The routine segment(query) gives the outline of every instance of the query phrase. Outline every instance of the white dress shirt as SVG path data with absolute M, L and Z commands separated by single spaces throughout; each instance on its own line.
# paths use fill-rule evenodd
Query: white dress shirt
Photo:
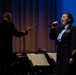
M 66 25 L 62 31 L 60 33 L 57 38 L 58 42 L 62 42 L 61 41 L 62 36 L 67 29 L 69 25 Z

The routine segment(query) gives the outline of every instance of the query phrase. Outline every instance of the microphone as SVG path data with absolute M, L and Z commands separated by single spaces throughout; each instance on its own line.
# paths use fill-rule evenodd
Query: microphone
M 51 24 L 49 27 L 55 26 L 54 27 L 58 25 L 58 24 L 62 22 L 60 21 L 56 21 L 59 23 L 57 24 Z

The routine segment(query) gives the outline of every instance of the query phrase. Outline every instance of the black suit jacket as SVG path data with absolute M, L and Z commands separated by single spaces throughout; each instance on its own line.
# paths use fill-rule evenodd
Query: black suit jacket
M 22 32 L 20 32 L 17 30 L 16 29 L 14 26 L 14 24 L 5 20 L 4 20 L 0 22 L 0 60 L 4 61 L 3 60 L 5 61 L 3 62 L 7 62 L 4 60 L 6 60 L 10 57 L 11 57 L 13 53 L 12 50 L 12 40 L 13 36 L 20 37 L 24 35 L 26 35 Z M 25 34 L 27 35 L 27 33 Z M 1 63 L 1 62 L 0 61 L 0 63 Z
M 67 30 L 63 35 L 61 39 L 61 43 L 60 44 L 57 40 L 58 34 L 62 31 L 63 27 L 55 29 L 51 29 L 50 32 L 49 36 L 51 40 L 55 40 L 56 41 L 56 45 L 62 44 L 62 47 L 70 47 L 72 51 L 73 50 L 76 49 L 76 27 L 71 25 L 67 28 Z

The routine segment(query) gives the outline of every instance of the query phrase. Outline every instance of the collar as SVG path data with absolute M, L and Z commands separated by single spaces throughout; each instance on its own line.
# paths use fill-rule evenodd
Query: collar
M 69 24 L 68 24 L 63 27 L 66 29 L 69 27 Z

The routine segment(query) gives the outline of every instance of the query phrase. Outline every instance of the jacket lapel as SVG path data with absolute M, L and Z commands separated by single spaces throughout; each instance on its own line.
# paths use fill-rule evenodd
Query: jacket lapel
M 72 30 L 73 27 L 71 26 L 73 25 L 69 25 L 69 26 L 62 36 L 62 38 L 63 38 L 69 34 Z

